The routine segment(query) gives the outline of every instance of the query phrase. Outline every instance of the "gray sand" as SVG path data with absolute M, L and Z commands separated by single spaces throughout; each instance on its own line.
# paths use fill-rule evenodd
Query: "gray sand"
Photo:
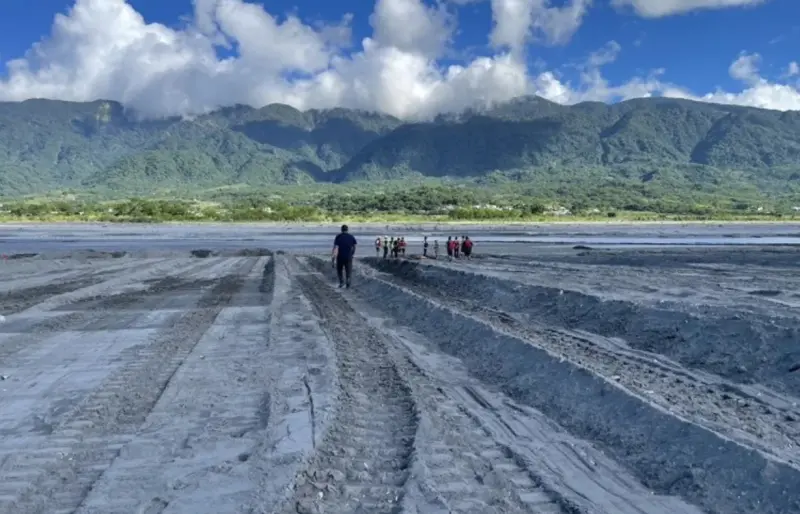
M 336 290 L 329 260 L 311 255 L 267 251 L 261 241 L 210 245 L 206 226 L 182 240 L 171 228 L 129 227 L 163 241 L 154 251 L 140 234 L 134 243 L 122 241 L 121 228 L 60 227 L 77 240 L 72 248 L 45 249 L 56 231 L 3 227 L 6 236 L 35 248 L 34 254 L 0 261 L 0 463 L 0 513 L 189 513 L 525 513 L 774 514 L 800 511 L 800 339 L 798 251 L 790 247 L 642 249 L 584 249 L 529 245 L 506 252 L 510 243 L 482 244 L 478 232 L 477 258 L 471 261 L 359 259 L 352 290 Z M 118 231 L 97 248 L 87 232 Z M 270 227 L 278 250 L 295 245 Z M 108 250 L 111 243 L 129 245 L 124 254 Z M 330 238 L 319 233 L 317 246 Z M 773 232 L 788 235 L 792 226 Z

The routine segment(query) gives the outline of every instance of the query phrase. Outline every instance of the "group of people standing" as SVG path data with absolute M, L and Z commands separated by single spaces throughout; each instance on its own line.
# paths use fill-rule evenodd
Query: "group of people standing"
M 388 258 L 390 253 L 393 258 L 396 258 L 400 256 L 405 256 L 407 244 L 404 237 L 391 237 L 385 236 L 381 239 L 380 237 L 376 238 L 375 243 L 376 256 L 380 256 L 381 251 L 383 251 L 383 258 Z
M 336 270 L 340 288 L 344 287 L 350 288 L 351 282 L 353 259 L 356 251 L 357 239 L 350 233 L 348 225 L 342 225 L 340 233 L 335 237 L 332 252 L 332 265 Z M 404 237 L 391 237 L 385 236 L 376 238 L 375 243 L 376 256 L 380 256 L 382 250 L 384 258 L 388 258 L 390 250 L 393 258 L 405 256 L 407 244 Z M 462 258 L 471 259 L 473 243 L 468 236 L 462 236 L 460 241 L 457 236 L 448 236 L 446 243 L 446 252 L 449 260 Z M 423 257 L 428 257 L 429 245 L 428 237 L 424 235 L 423 244 Z M 438 259 L 439 253 L 439 240 L 433 240 L 433 257 Z
M 448 258 L 452 260 L 453 258 L 458 259 L 462 256 L 467 259 L 471 259 L 473 244 L 472 240 L 467 236 L 462 236 L 461 240 L 459 240 L 457 236 L 453 238 L 448 237 L 447 243 L 447 248 Z
M 376 256 L 380 256 L 382 251 L 383 258 L 389 258 L 390 254 L 394 258 L 406 255 L 407 244 L 404 237 L 391 237 L 386 236 L 376 238 L 374 245 L 375 246 Z M 472 254 L 473 242 L 468 236 L 462 236 L 460 241 L 457 236 L 449 236 L 445 242 L 448 259 L 458 259 L 462 257 L 470 259 Z M 423 243 L 423 257 L 430 257 L 429 252 L 430 244 L 427 236 L 424 236 Z M 439 239 L 433 241 L 433 258 L 439 259 Z

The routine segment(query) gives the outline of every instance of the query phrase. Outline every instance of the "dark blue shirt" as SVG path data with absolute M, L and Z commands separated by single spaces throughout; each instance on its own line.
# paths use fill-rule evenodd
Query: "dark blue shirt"
M 339 233 L 334 240 L 334 246 L 338 246 L 338 258 L 343 259 L 348 259 L 353 257 L 357 243 L 356 238 L 349 233 Z

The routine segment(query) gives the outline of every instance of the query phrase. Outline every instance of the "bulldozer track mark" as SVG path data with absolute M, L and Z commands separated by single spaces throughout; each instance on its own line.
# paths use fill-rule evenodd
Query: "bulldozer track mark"
M 620 346 L 602 336 L 546 326 L 464 298 L 444 295 L 437 289 L 416 281 L 412 284 L 415 290 L 443 305 L 489 323 L 497 330 L 511 334 L 610 380 L 614 383 L 661 405 L 664 409 L 742 444 L 759 450 L 774 459 L 800 468 L 800 425 L 786 423 L 786 419 L 800 419 L 800 410 L 791 407 L 783 408 L 768 405 L 754 395 L 748 394 L 735 385 L 720 380 L 704 379 L 681 367 L 663 360 L 660 356 Z M 404 278 L 391 274 L 383 274 L 375 279 L 404 287 L 409 284 Z M 775 454 L 775 448 L 781 448 L 782 455 Z M 785 459 L 787 453 L 794 457 L 790 460 Z
M 256 483 L 251 483 L 251 478 L 262 476 L 269 465 L 264 460 L 263 446 L 272 421 L 270 375 L 267 365 L 270 345 L 271 290 L 260 288 L 264 275 L 273 271 L 269 257 L 253 258 L 257 264 L 247 273 L 242 273 L 246 283 L 225 306 L 212 325 L 200 338 L 196 346 L 185 358 L 145 420 L 136 431 L 136 435 L 93 486 L 93 490 L 77 510 L 78 514 L 140 513 L 149 508 L 185 512 L 243 512 Z
M 356 322 L 367 326 L 378 333 L 389 358 L 395 365 L 408 387 L 416 406 L 417 419 L 424 419 L 425 429 L 417 431 L 412 466 L 417 470 L 413 482 L 406 485 L 416 489 L 402 507 L 403 512 L 426 512 L 429 508 L 438 511 L 478 514 L 520 514 L 530 512 L 546 514 L 579 514 L 578 509 L 545 486 L 507 447 L 497 442 L 467 410 L 453 398 L 431 370 L 427 370 L 407 351 L 402 337 L 392 330 L 382 331 L 380 327 L 356 314 Z M 345 292 L 340 298 L 333 291 L 325 304 L 359 302 L 358 290 Z M 322 264 L 312 260 L 309 264 L 322 270 Z M 490 414 L 493 407 L 484 401 L 483 406 Z M 473 392 L 475 398 L 480 398 L 479 393 Z
M 471 413 L 442 387 L 436 385 L 430 377 L 410 356 L 406 356 L 404 368 L 415 395 L 424 406 L 425 414 L 442 426 L 441 431 L 435 431 L 415 458 L 424 470 L 421 487 L 429 497 L 427 501 L 447 511 L 468 514 L 519 514 L 533 512 L 541 514 L 578 514 L 582 512 L 548 488 L 511 449 L 497 442 L 483 426 L 479 417 Z M 490 414 L 494 408 L 470 388 L 466 387 L 472 397 Z
M 71 292 L 103 282 L 105 276 L 114 273 L 106 271 L 98 273 L 86 273 L 85 276 L 64 281 L 26 288 L 19 289 L 15 289 L 5 293 L 0 293 L 0 315 L 6 316 L 20 312 L 39 303 L 44 299 L 52 296 Z
M 411 393 L 388 354 L 381 335 L 361 320 L 356 312 L 330 288 L 313 274 L 294 277 L 322 320 L 322 327 L 335 347 L 339 377 L 339 402 L 332 422 L 306 469 L 296 478 L 294 495 L 282 512 L 301 512 L 350 513 L 354 512 L 399 513 L 405 484 L 408 478 L 418 420 Z
M 103 385 L 92 393 L 58 426 L 37 451 L 38 458 L 31 458 L 30 452 L 15 456 L 14 465 L 0 467 L 0 511 L 18 514 L 54 514 L 71 513 L 78 509 L 95 483 L 112 463 L 155 405 L 177 370 L 234 295 L 243 287 L 248 262 L 231 274 L 222 277 L 200 297 L 194 308 L 179 316 L 171 325 L 145 344 L 135 346 L 126 351 L 127 364 L 108 378 Z
M 393 324 L 411 326 L 435 345 L 433 353 L 442 352 L 458 360 L 475 378 L 533 412 L 531 420 L 548 416 L 563 429 L 584 440 L 572 442 L 609 474 L 605 477 L 578 461 L 570 448 L 552 437 L 559 429 L 538 421 L 528 427 L 508 408 L 503 414 L 518 429 L 552 445 L 537 451 L 518 445 L 524 455 L 547 470 L 541 475 L 553 488 L 580 507 L 600 512 L 697 512 L 698 507 L 704 510 L 746 514 L 758 505 L 760 512 L 783 513 L 799 505 L 795 494 L 800 472 L 793 462 L 797 447 L 781 438 L 760 441 L 758 430 L 747 430 L 752 419 L 764 432 L 785 430 L 786 422 L 776 428 L 761 418 L 736 419 L 737 406 L 760 415 L 761 407 L 791 404 L 791 399 L 761 386 L 752 391 L 762 391 L 764 402 L 753 410 L 754 403 L 728 393 L 728 405 L 715 405 L 702 391 L 683 387 L 689 375 L 694 383 L 719 391 L 727 380 L 705 373 L 685 369 L 654 353 L 648 356 L 657 366 L 633 361 L 631 374 L 619 373 L 617 362 L 633 354 L 643 358 L 648 352 L 628 348 L 624 341 L 556 325 L 551 333 L 523 312 L 510 313 L 519 323 L 511 329 L 482 307 L 528 308 L 532 301 L 523 299 L 526 290 L 482 289 L 465 273 L 449 276 L 420 266 L 397 271 L 400 278 L 367 269 L 360 276 L 360 292 L 378 309 L 394 318 Z M 497 439 L 513 443 L 515 438 L 503 425 L 485 417 Z M 594 487 L 578 496 L 566 473 L 571 473 Z M 718 473 L 720 461 L 727 461 L 737 473 Z M 585 441 L 603 448 L 614 462 L 585 445 Z M 730 417 L 730 427 L 719 427 L 719 420 Z M 475 403 L 467 394 L 462 394 L 462 402 Z M 765 467 L 771 470 L 768 477 L 760 474 Z M 731 490 L 741 491 L 736 498 L 729 496 Z M 465 301 L 459 292 L 473 293 Z M 444 284 L 449 286 L 443 291 L 436 289 Z M 619 469 L 625 465 L 631 475 Z
M 16 328 L 10 317 L 5 325 L 0 325 L 0 330 L 12 330 L 17 331 L 0 341 L 0 365 L 7 364 L 22 350 L 30 351 L 34 346 L 42 343 L 54 335 L 66 331 L 80 331 L 103 330 L 113 327 L 122 328 L 133 323 L 142 312 L 158 309 L 164 301 L 163 294 L 170 291 L 170 287 L 161 286 L 172 284 L 175 279 L 191 283 L 191 279 L 179 279 L 180 275 L 196 272 L 200 268 L 192 267 L 180 271 L 179 277 L 166 277 L 151 283 L 149 287 L 129 292 L 94 295 L 70 301 L 67 305 L 86 305 L 86 308 L 49 316 L 29 324 Z M 118 312 L 124 308 L 133 312 L 127 313 Z M 54 308 L 53 312 L 63 310 L 63 306 Z M 206 264 L 201 268 L 207 268 L 210 264 Z
M 0 314 L 7 316 L 20 313 L 39 304 L 45 300 L 62 295 L 68 295 L 113 279 L 121 272 L 130 273 L 145 269 L 155 264 L 148 262 L 122 266 L 109 266 L 98 269 L 89 269 L 59 277 L 52 277 L 53 279 L 34 286 L 14 288 L 0 293 Z

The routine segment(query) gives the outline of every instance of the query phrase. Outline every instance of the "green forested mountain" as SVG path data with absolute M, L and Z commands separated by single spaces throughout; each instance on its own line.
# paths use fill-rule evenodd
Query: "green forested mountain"
M 696 164 L 721 168 L 758 169 L 795 166 L 800 172 L 800 113 L 773 111 L 698 103 L 682 100 L 653 98 L 633 100 L 613 105 L 585 103 L 569 107 L 557 105 L 541 99 L 519 100 L 488 112 L 439 120 L 435 123 L 403 125 L 391 133 L 370 143 L 337 173 L 343 178 L 395 177 L 411 170 L 433 176 L 481 176 L 494 171 L 574 167 L 612 168 L 635 164 L 657 172 L 660 166 Z
M 389 116 L 343 109 L 301 112 L 288 106 L 275 104 L 259 109 L 235 106 L 191 119 L 174 118 L 155 121 L 138 121 L 118 103 L 102 101 L 78 103 L 43 100 L 31 100 L 19 103 L 0 103 L 0 191 L 4 194 L 19 194 L 60 189 L 106 188 L 122 194 L 144 192 L 166 188 L 205 188 L 229 184 L 248 184 L 257 186 L 325 180 L 328 172 L 342 166 L 367 143 L 399 126 L 401 121 Z
M 35 100 L 18 103 L 0 103 L 0 194 L 7 196 L 63 189 L 109 190 L 122 195 L 169 189 L 193 190 L 235 184 L 256 186 L 422 177 L 467 179 L 484 183 L 503 182 L 539 183 L 644 184 L 656 180 L 667 186 L 734 189 L 740 188 L 781 192 L 800 190 L 800 114 L 661 98 L 639 99 L 611 105 L 590 102 L 566 107 L 537 97 L 524 97 L 487 110 L 440 116 L 428 123 L 404 123 L 390 116 L 346 109 L 300 111 L 277 104 L 258 109 L 238 105 L 190 119 L 139 121 L 115 102 L 99 101 L 87 103 Z

